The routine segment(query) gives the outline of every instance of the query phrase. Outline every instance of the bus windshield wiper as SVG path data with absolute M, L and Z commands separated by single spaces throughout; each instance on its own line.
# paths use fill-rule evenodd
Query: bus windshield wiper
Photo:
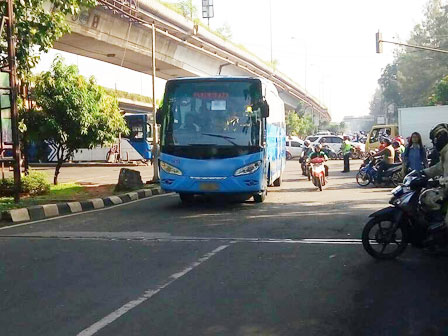
M 227 136 L 217 134 L 207 133 L 200 133 L 203 135 L 214 137 L 221 138 L 227 140 L 227 141 L 235 146 L 240 146 L 231 140 L 235 140 L 235 138 Z

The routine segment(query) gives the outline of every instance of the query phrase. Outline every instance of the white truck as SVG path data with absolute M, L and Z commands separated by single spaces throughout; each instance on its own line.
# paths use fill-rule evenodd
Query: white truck
M 441 106 L 418 107 L 406 108 L 400 108 L 398 111 L 398 125 L 374 125 L 367 138 L 366 147 L 366 151 L 376 150 L 380 145 L 380 138 L 385 137 L 393 138 L 400 136 L 405 139 L 411 136 L 412 132 L 417 132 L 421 134 L 423 143 L 427 148 L 431 148 L 432 146 L 429 135 L 431 129 L 438 124 L 443 122 L 448 123 L 448 105 Z

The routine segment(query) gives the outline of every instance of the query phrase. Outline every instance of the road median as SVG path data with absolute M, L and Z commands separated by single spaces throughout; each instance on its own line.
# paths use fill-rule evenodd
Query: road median
M 154 187 L 132 191 L 118 195 L 114 195 L 100 198 L 95 198 L 82 201 L 78 201 L 62 202 L 54 204 L 50 204 L 36 205 L 22 208 L 6 210 L 0 213 L 0 226 L 7 226 L 12 224 L 21 223 L 66 215 L 83 212 L 114 206 L 125 203 L 166 193 L 158 186 L 154 186 Z

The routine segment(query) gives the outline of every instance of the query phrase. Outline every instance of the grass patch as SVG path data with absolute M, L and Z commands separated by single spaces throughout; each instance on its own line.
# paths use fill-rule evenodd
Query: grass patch
M 102 185 L 86 186 L 73 183 L 62 183 L 64 184 L 52 185 L 48 194 L 39 196 L 33 196 L 23 197 L 18 204 L 14 203 L 13 197 L 0 197 L 0 212 L 7 210 L 45 204 L 57 203 L 67 201 L 81 201 L 89 199 L 107 197 L 107 196 L 123 194 L 133 190 L 117 192 L 114 191 L 115 185 Z M 154 185 L 144 185 L 142 189 L 149 189 L 154 187 Z
M 64 184 L 55 185 L 57 186 L 52 185 L 48 194 L 44 195 L 31 197 L 32 196 L 24 196 L 18 204 L 14 203 L 13 197 L 0 197 L 0 212 L 11 209 L 26 207 L 35 205 L 60 202 L 64 201 L 79 200 L 84 199 L 89 197 L 89 193 L 87 192 L 86 187 L 79 185 L 75 183 L 64 183 Z

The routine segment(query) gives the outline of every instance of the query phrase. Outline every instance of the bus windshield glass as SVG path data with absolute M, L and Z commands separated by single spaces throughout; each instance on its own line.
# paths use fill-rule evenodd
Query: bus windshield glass
M 170 83 L 167 88 L 164 105 L 165 115 L 164 129 L 161 140 L 161 145 L 171 147 L 197 146 L 224 147 L 252 147 L 260 145 L 261 118 L 259 104 L 261 100 L 261 83 L 257 80 L 231 81 L 227 80 L 219 81 L 192 81 L 188 80 Z

